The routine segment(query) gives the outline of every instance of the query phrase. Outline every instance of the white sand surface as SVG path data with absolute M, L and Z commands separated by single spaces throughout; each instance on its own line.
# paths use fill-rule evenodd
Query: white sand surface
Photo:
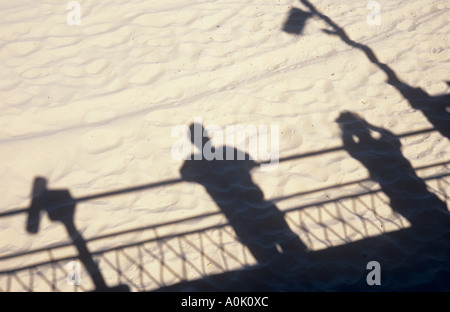
M 433 129 L 434 125 L 393 86 L 387 83 L 387 75 L 362 51 L 323 31 L 332 27 L 317 15 L 308 18 L 301 33 L 296 35 L 282 30 L 292 8 L 308 11 L 308 7 L 296 0 L 211 1 L 197 0 L 80 1 L 81 25 L 67 25 L 67 2 L 19 0 L 0 4 L 0 95 L 0 176 L 2 180 L 0 214 L 30 206 L 34 177 L 46 178 L 49 189 L 67 190 L 76 198 L 178 178 L 183 161 L 172 157 L 172 145 L 180 138 L 172 136 L 172 130 L 201 118 L 205 126 L 216 125 L 224 129 L 228 125 L 279 127 L 279 158 L 322 151 L 326 152 L 282 162 L 268 171 L 257 167 L 251 171 L 253 180 L 285 216 L 291 230 L 296 233 L 311 253 L 408 228 L 411 222 L 391 208 L 388 196 L 381 192 L 340 199 L 380 188 L 378 183 L 369 180 L 368 170 L 343 148 L 329 153 L 325 150 L 343 146 L 341 130 L 336 120 L 342 111 L 354 112 L 371 124 L 399 135 L 427 129 L 431 131 L 400 138 L 403 154 L 432 192 L 449 206 L 450 180 L 449 176 L 433 177 L 450 173 L 449 139 Z M 103 197 L 77 203 L 74 219 L 76 227 L 84 239 L 107 285 L 127 284 L 132 291 L 147 291 L 220 273 L 231 272 L 256 265 L 254 256 L 239 240 L 215 201 L 199 183 L 184 182 Z M 367 24 L 367 2 L 311 0 L 316 9 L 344 29 L 349 38 L 370 48 L 380 61 L 388 65 L 405 84 L 421 88 L 431 96 L 450 93 L 446 80 L 450 82 L 450 3 L 444 0 L 378 1 L 381 7 L 381 25 Z M 28 214 L 24 212 L 0 217 L 0 291 L 89 291 L 95 288 L 83 265 L 80 286 L 67 285 L 70 260 L 77 260 L 77 251 L 62 224 L 52 220 L 42 211 L 38 232 L 32 235 L 25 230 Z

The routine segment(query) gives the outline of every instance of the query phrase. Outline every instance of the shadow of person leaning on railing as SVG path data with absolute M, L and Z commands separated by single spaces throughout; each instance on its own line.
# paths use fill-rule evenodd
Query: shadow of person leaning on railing
M 32 193 L 32 202 L 28 211 L 28 215 L 26 228 L 28 233 L 37 234 L 39 230 L 40 218 L 41 211 L 46 211 L 50 220 L 56 222 L 61 222 L 64 226 L 78 252 L 78 257 L 85 267 L 90 276 L 95 287 L 95 291 L 129 291 L 128 285 L 121 285 L 114 287 L 108 287 L 97 265 L 87 247 L 86 242 L 76 227 L 74 221 L 76 202 L 72 197 L 68 190 L 49 190 L 47 187 L 47 180 L 41 177 L 37 177 L 34 181 Z
M 305 254 L 306 248 L 297 235 L 291 231 L 281 211 L 272 203 L 264 199 L 263 191 L 252 181 L 250 170 L 258 164 L 250 159 L 249 155 L 230 146 L 222 146 L 220 152 L 212 147 L 215 158 L 207 160 L 203 152 L 209 140 L 205 130 L 201 124 L 191 124 L 189 136 L 192 142 L 202 152 L 198 154 L 192 154 L 189 159 L 185 161 L 180 171 L 182 178 L 186 181 L 198 183 L 203 186 L 228 220 L 238 238 L 250 251 L 259 264 L 267 264 L 281 256 L 288 257 L 293 261 Z M 196 134 L 200 137 L 195 139 Z
M 338 119 L 342 132 L 345 150 L 367 168 L 371 179 L 379 183 L 383 192 L 388 196 L 392 209 L 408 220 L 411 226 L 391 232 L 382 232 L 378 235 L 365 237 L 345 244 L 305 253 L 290 263 L 281 260 L 276 262 L 274 266 L 256 266 L 204 277 L 193 281 L 186 281 L 164 287 L 156 291 L 366 291 L 450 291 L 450 270 L 448 266 L 450 259 L 450 219 L 446 204 L 433 193 L 428 191 L 425 182 L 418 176 L 408 160 L 402 154 L 399 138 L 388 131 L 370 124 L 355 114 L 345 111 Z M 187 180 L 202 184 L 216 201 L 219 206 L 226 215 L 234 211 L 239 213 L 246 196 L 231 197 L 236 177 L 249 179 L 248 167 L 239 170 L 239 174 L 232 175 L 228 168 L 235 169 L 236 164 L 217 164 L 213 161 L 199 160 L 188 160 L 183 167 L 182 171 Z M 248 208 L 248 217 L 234 223 L 232 215 L 230 222 L 244 242 L 264 229 L 259 227 L 253 205 Z M 381 285 L 371 286 L 367 283 L 367 264 L 372 261 L 378 261 L 381 266 Z M 244 237 L 245 233 L 238 232 L 248 224 L 256 230 L 250 237 Z M 359 195 L 355 194 L 346 199 L 355 200 L 351 205 L 357 205 Z M 272 220 L 267 216 L 262 223 L 268 223 Z M 339 203 L 340 199 L 332 199 L 331 202 Z M 278 253 L 273 246 L 270 253 Z M 256 196 L 256 201 L 260 202 L 262 197 Z M 254 183 L 249 182 L 243 184 L 250 186 Z M 283 267 L 287 271 L 289 275 L 283 273 Z M 257 248 L 255 254 L 262 252 Z M 379 191 L 374 189 L 373 195 Z M 370 209 L 377 209 L 371 205 Z

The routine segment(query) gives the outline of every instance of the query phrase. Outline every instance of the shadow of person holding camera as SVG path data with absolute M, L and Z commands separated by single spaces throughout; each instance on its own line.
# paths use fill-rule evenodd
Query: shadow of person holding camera
M 370 124 L 353 112 L 342 112 L 337 120 L 342 131 L 343 144 L 348 153 L 362 164 L 368 171 L 372 180 L 379 183 L 382 190 L 389 198 L 392 209 L 406 218 L 414 228 L 430 227 L 432 223 L 444 221 L 448 224 L 448 210 L 446 204 L 433 193 L 429 191 L 425 182 L 418 176 L 410 162 L 402 155 L 400 139 L 387 130 Z

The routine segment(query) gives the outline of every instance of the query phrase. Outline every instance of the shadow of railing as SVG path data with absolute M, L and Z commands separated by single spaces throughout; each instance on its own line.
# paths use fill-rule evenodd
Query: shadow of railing
M 446 228 L 437 227 L 430 231 L 411 227 L 408 221 L 395 214 L 380 215 L 377 208 L 390 206 L 380 188 L 366 187 L 367 178 L 342 184 L 292 194 L 270 200 L 275 202 L 322 192 L 349 187 L 358 187 L 359 191 L 349 190 L 348 195 L 308 203 L 281 211 L 289 223 L 309 249 L 306 256 L 291 264 L 297 268 L 286 267 L 283 256 L 277 257 L 271 265 L 257 263 L 245 245 L 241 244 L 232 227 L 218 211 L 157 224 L 107 234 L 91 238 L 84 238 L 82 243 L 93 245 L 107 239 L 109 247 L 90 248 L 93 266 L 97 265 L 107 284 L 127 284 L 131 290 L 143 291 L 154 290 L 279 290 L 360 289 L 365 263 L 370 258 L 389 259 L 393 262 L 408 260 L 403 267 L 389 263 L 383 266 L 392 277 L 411 274 L 410 269 L 418 270 L 421 277 L 425 271 L 438 278 L 420 285 L 403 278 L 397 280 L 411 282 L 406 286 L 387 284 L 388 289 L 405 289 L 424 288 L 450 289 L 449 271 L 440 270 L 450 259 L 448 250 L 449 234 Z M 88 291 L 96 288 L 92 281 L 78 285 L 68 286 L 66 278 L 71 272 L 66 263 L 80 259 L 71 243 L 64 243 L 0 257 L 0 291 L 32 291 L 36 289 L 52 291 Z M 284 29 L 288 32 L 300 34 L 308 18 L 316 16 L 325 21 L 334 31 L 323 31 L 339 37 L 347 44 L 360 50 L 388 76 L 388 84 L 394 86 L 413 107 L 421 110 L 435 128 L 397 135 L 401 137 L 436 131 L 449 138 L 448 111 L 448 94 L 433 98 L 420 88 L 413 88 L 400 80 L 389 66 L 380 62 L 370 48 L 350 39 L 343 30 L 328 17 L 318 12 L 312 4 L 305 0 L 300 0 L 311 12 L 294 9 Z M 182 182 L 180 177 L 163 181 L 71 199 L 51 208 L 56 209 L 79 202 L 171 185 Z M 440 183 L 447 183 L 444 178 L 450 175 L 448 161 L 436 164 L 413 168 L 417 171 L 441 167 L 443 174 L 423 177 L 423 181 L 436 182 L 438 189 Z M 280 162 L 309 157 L 345 150 L 342 146 L 281 158 Z M 29 212 L 29 208 L 17 208 L 0 213 L 1 219 Z M 189 222 L 201 219 L 214 219 L 208 226 L 195 227 Z M 138 233 L 139 240 L 127 240 L 125 236 Z M 183 225 L 181 230 L 173 232 L 174 225 Z M 443 202 L 450 196 L 443 193 Z M 93 274 L 84 270 L 83 275 Z M 75 240 L 76 229 L 72 226 Z
M 108 284 L 127 284 L 132 291 L 167 290 L 203 289 L 194 287 L 195 283 L 205 283 L 216 278 L 221 282 L 214 289 L 231 289 L 235 274 L 246 274 L 255 270 L 262 274 L 269 274 L 273 280 L 274 275 L 258 264 L 246 247 L 240 243 L 232 228 L 225 219 L 219 219 L 221 212 L 208 213 L 148 226 L 125 230 L 85 239 L 87 244 L 95 244 L 103 241 L 102 246 L 107 245 L 112 247 L 92 249 L 91 253 Z M 382 195 L 381 189 L 375 186 L 368 188 L 365 184 L 369 179 L 362 179 L 343 184 L 338 186 L 334 185 L 271 199 L 278 201 L 336 189 L 349 188 L 349 194 L 322 201 L 316 201 L 282 211 L 290 225 L 310 249 L 309 258 L 319 259 L 318 263 L 328 261 L 320 254 L 327 254 L 326 250 L 342 250 L 359 242 L 378 237 L 390 237 L 393 233 L 408 230 L 408 222 L 397 217 L 379 215 L 376 208 L 388 205 Z M 88 281 L 78 286 L 67 286 L 66 277 L 71 271 L 65 266 L 72 261 L 77 261 L 78 257 L 70 242 L 4 256 L 0 257 L 0 291 L 31 291 L 35 289 L 51 291 L 91 291 L 94 286 Z M 441 168 L 442 174 L 424 177 L 425 182 L 450 185 L 444 178 L 450 176 L 450 161 L 415 168 L 417 171 Z M 189 225 L 192 220 L 212 219 L 211 225 L 198 227 Z M 139 234 L 140 240 L 123 243 L 117 241 L 125 240 L 128 234 Z M 250 284 L 246 285 L 251 289 L 267 289 L 268 285 Z M 269 278 L 268 283 L 273 282 L 279 286 L 280 281 L 275 282 Z M 173 232 L 174 227 L 183 229 L 177 232 Z M 355 187 L 359 187 L 360 191 L 354 194 Z M 30 263 L 31 259 L 44 259 Z M 448 188 L 440 186 L 444 193 Z M 276 264 L 271 270 L 278 271 Z M 27 263 L 20 266 L 16 263 Z M 89 274 L 83 271 L 82 276 Z M 449 194 L 441 194 L 447 198 Z M 225 278 L 228 282 L 223 284 Z
M 183 182 L 183 178 L 173 178 L 166 180 L 144 184 L 126 188 L 109 191 L 97 194 L 89 195 L 77 198 L 73 198 L 70 202 L 64 201 L 63 205 L 88 201 L 101 198 L 122 195 L 128 193 L 141 191 L 175 184 Z M 342 146 L 337 146 L 331 148 L 309 152 L 279 158 L 279 163 L 327 154 L 332 152 L 343 151 L 346 149 Z M 397 138 L 401 138 L 419 135 L 429 133 L 436 131 L 433 127 L 404 133 L 396 135 Z M 22 207 L 20 208 L 16 208 L 10 209 L 4 212 L 0 212 L 0 218 L 12 216 L 28 212 L 29 207 Z M 265 163 L 261 163 L 256 163 L 255 167 Z M 267 162 L 268 165 L 271 162 Z

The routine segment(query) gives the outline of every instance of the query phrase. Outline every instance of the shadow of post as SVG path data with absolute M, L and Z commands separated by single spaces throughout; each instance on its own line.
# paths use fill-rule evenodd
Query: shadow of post
M 78 252 L 78 257 L 85 267 L 91 278 L 95 286 L 95 291 L 129 291 L 128 286 L 122 285 L 110 288 L 106 284 L 96 262 L 94 261 L 85 241 L 77 229 L 74 222 L 74 217 L 76 204 L 75 204 L 69 190 L 51 190 L 47 189 L 47 180 L 38 176 L 34 181 L 32 193 L 32 202 L 30 206 L 27 221 L 26 228 L 29 233 L 34 234 L 39 232 L 40 215 L 42 211 L 46 211 L 50 220 L 56 222 L 61 222 L 64 226 Z

